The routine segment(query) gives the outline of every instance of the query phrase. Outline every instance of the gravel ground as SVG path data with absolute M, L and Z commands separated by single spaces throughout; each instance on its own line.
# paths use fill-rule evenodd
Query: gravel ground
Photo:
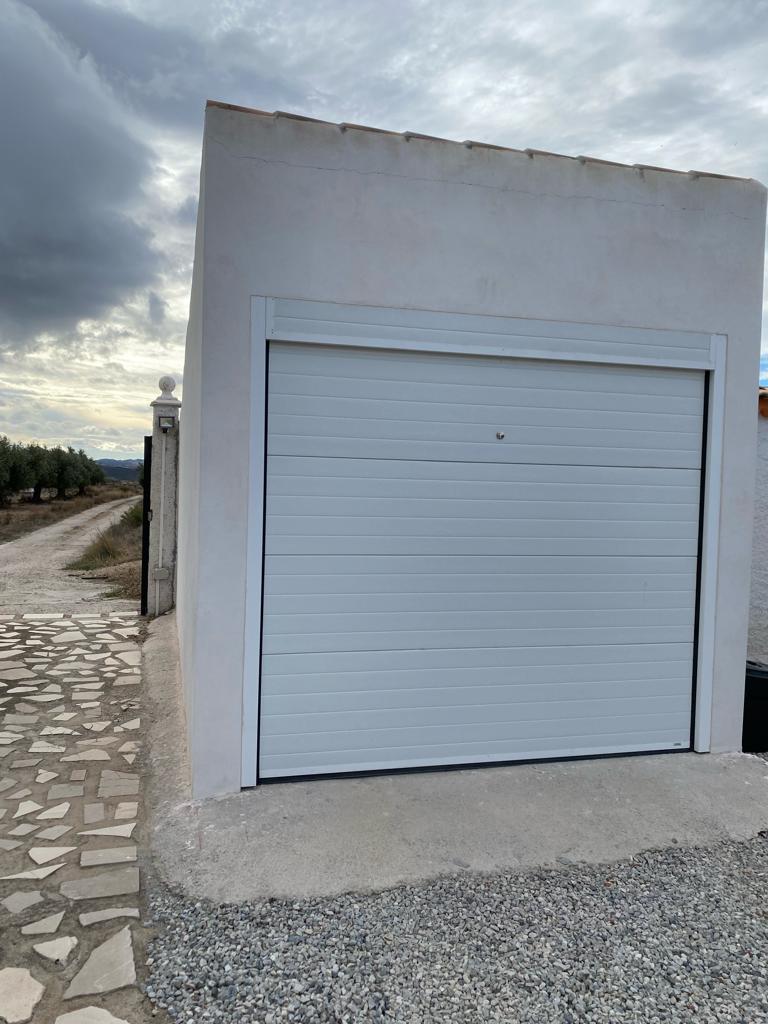
M 308 900 L 213 906 L 166 892 L 155 893 L 150 906 L 160 934 L 149 949 L 147 994 L 176 1021 L 299 1022 L 450 1024 L 502 1021 L 506 1024 L 618 1024 L 622 1022 L 735 1022 L 751 1024 L 768 1018 L 768 832 L 749 842 L 727 842 L 710 849 L 672 849 L 609 865 L 574 865 L 531 873 L 453 876 L 426 884 L 403 886 L 381 893 Z

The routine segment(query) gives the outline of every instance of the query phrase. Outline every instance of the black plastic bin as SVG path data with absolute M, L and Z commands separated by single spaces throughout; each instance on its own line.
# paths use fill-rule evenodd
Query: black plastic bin
M 746 679 L 742 747 L 745 752 L 768 752 L 768 666 L 754 661 L 746 661 Z

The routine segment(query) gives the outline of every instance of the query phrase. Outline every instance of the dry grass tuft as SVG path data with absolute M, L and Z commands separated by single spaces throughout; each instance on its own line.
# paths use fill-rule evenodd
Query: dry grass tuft
M 92 571 L 106 567 L 141 560 L 141 532 L 142 518 L 141 503 L 137 503 L 123 513 L 118 521 L 101 532 L 77 559 L 67 565 L 68 570 Z
M 67 569 L 88 572 L 90 579 L 104 580 L 112 585 L 104 596 L 140 600 L 141 563 L 142 511 L 141 501 L 125 510 L 118 522 L 101 532 L 79 557 L 68 565 Z

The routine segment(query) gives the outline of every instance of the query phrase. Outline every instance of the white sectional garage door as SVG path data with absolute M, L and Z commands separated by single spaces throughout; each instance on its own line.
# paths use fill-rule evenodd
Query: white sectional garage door
M 690 746 L 704 374 L 685 371 L 443 355 L 272 342 L 269 357 L 269 403 L 259 770 L 261 778 L 685 748 Z

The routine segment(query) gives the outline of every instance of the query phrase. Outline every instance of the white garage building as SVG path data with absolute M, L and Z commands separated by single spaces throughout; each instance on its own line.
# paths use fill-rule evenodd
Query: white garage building
M 754 395 L 760 330 L 766 190 L 757 182 L 395 134 L 210 103 L 206 115 L 200 202 L 185 373 L 181 448 L 178 619 L 195 794 L 227 793 L 262 781 L 334 774 L 674 750 L 740 749 L 755 455 Z

